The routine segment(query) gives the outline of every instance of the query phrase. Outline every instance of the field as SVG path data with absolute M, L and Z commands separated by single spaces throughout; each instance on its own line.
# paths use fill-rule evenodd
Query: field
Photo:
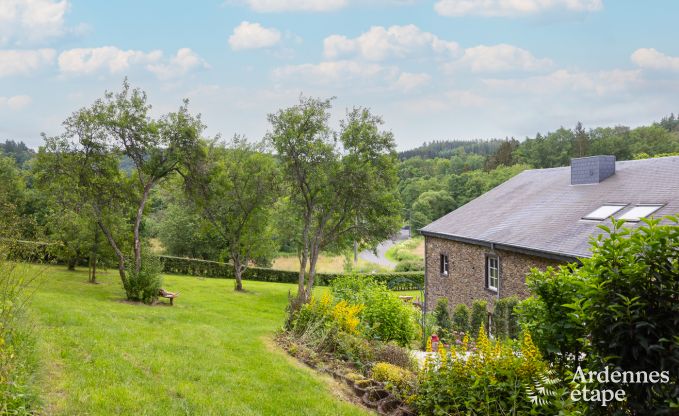
M 234 293 L 232 280 L 205 279 L 183 276 L 166 276 L 164 287 L 168 290 L 181 292 L 175 306 L 148 306 L 123 302 L 123 293 L 116 273 L 112 271 L 100 277 L 100 285 L 87 284 L 87 272 L 67 272 L 61 267 L 35 267 L 43 276 L 29 308 L 36 323 L 39 351 L 43 367 L 39 384 L 45 413 L 52 415 L 290 415 L 364 415 L 366 411 L 342 400 L 339 387 L 334 381 L 298 364 L 273 345 L 272 337 L 283 321 L 288 291 L 295 288 L 291 285 L 245 281 L 246 293 Z
M 317 271 L 320 273 L 340 273 L 345 271 L 344 268 L 345 257 L 341 256 L 335 256 L 324 254 L 320 254 L 317 265 Z M 300 266 L 297 256 L 293 255 L 281 255 L 274 260 L 273 268 L 280 270 L 298 271 Z M 358 264 L 354 269 L 367 272 L 374 271 L 383 271 L 384 268 L 376 264 L 368 262 L 362 259 L 359 259 Z

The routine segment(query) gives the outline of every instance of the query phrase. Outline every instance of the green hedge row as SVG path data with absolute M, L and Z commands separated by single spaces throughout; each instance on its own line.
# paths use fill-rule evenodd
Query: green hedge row
M 211 278 L 234 278 L 233 267 L 227 263 L 168 256 L 159 256 L 165 273 L 181 274 Z M 381 273 L 361 273 L 357 275 L 368 277 L 384 283 L 393 290 L 418 290 L 424 285 L 424 272 L 383 272 Z M 284 283 L 298 283 L 298 272 L 256 267 L 250 267 L 244 272 L 243 279 L 250 280 Z M 343 275 L 343 273 L 331 274 L 319 272 L 316 276 L 316 284 L 324 286 L 329 285 L 332 280 Z

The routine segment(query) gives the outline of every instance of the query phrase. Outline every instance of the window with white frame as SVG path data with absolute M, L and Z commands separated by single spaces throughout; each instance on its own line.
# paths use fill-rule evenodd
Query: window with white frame
M 500 275 L 499 260 L 498 256 L 486 256 L 486 287 L 491 290 L 498 292 Z
M 658 210 L 664 206 L 660 204 L 640 204 L 635 206 L 618 218 L 628 221 L 633 221 L 631 222 L 639 221 L 643 218 L 645 218 L 656 212 Z
M 447 276 L 449 271 L 449 260 L 448 255 L 442 254 L 440 256 L 440 272 L 443 276 Z

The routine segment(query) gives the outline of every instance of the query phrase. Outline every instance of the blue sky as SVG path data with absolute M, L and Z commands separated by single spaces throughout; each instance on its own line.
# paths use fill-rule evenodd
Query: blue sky
M 40 133 L 59 135 L 62 121 L 75 110 L 102 96 L 105 90 L 118 90 L 124 77 L 147 92 L 157 114 L 175 110 L 185 96 L 191 100 L 191 110 L 202 113 L 210 135 L 242 134 L 259 140 L 268 130 L 266 114 L 295 103 L 300 94 L 336 98 L 333 123 L 337 123 L 347 107 L 364 106 L 383 116 L 386 128 L 392 131 L 401 150 L 435 139 L 470 139 L 512 136 L 522 138 L 582 121 L 586 127 L 647 124 L 679 109 L 679 34 L 677 1 L 577 0 L 276 0 L 168 1 L 0 0 L 0 139 L 23 140 L 35 148 L 41 144 Z

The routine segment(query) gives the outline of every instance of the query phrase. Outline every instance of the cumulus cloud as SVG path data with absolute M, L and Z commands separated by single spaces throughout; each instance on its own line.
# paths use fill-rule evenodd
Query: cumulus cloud
M 14 43 L 19 44 L 33 43 L 60 36 L 66 31 L 64 24 L 64 16 L 69 7 L 69 0 L 56 1 L 50 0 L 1 0 L 0 5 L 0 44 Z
M 234 29 L 233 33 L 229 38 L 229 43 L 232 49 L 237 50 L 264 48 L 272 47 L 281 41 L 281 34 L 276 28 L 266 28 L 257 23 L 251 23 L 247 21 L 243 21 Z
M 461 67 L 469 68 L 472 72 L 497 72 L 518 70 L 525 71 L 533 71 L 548 68 L 552 66 L 553 62 L 548 59 L 537 58 L 527 50 L 512 45 L 504 44 L 490 46 L 482 45 L 466 49 L 461 59 L 447 66 L 448 69 L 453 69 Z
M 354 54 L 362 58 L 373 61 L 380 61 L 391 57 L 402 58 L 417 54 L 428 53 L 447 55 L 454 55 L 458 50 L 458 43 L 450 41 L 446 41 L 431 33 L 423 31 L 414 25 L 396 26 L 387 28 L 380 26 L 373 26 L 366 32 L 355 38 L 351 39 L 341 35 L 332 35 L 324 39 L 324 54 L 326 58 L 333 59 L 343 56 Z
M 679 57 L 675 57 L 664 54 L 653 48 L 641 48 L 633 52 L 631 56 L 631 60 L 640 67 L 646 69 L 679 71 Z
M 0 109 L 7 108 L 11 110 L 20 110 L 29 106 L 32 102 L 31 96 L 25 95 L 16 95 L 18 96 L 4 97 L 0 96 Z
M 60 54 L 58 60 L 59 69 L 63 74 L 80 75 L 86 75 L 104 72 L 112 74 L 117 74 L 127 71 L 136 66 L 142 66 L 161 79 L 175 78 L 185 75 L 192 70 L 200 68 L 209 68 L 208 64 L 194 52 L 188 48 L 179 49 L 174 56 L 168 59 L 164 59 L 162 51 L 158 50 L 147 52 L 136 50 L 123 50 L 113 46 L 107 46 L 96 48 L 78 48 L 65 51 Z
M 404 92 L 409 92 L 416 89 L 429 83 L 431 79 L 431 76 L 425 73 L 414 73 L 402 72 L 394 83 L 395 88 Z
M 196 69 L 209 69 L 210 67 L 201 57 L 189 48 L 180 48 L 177 52 L 175 56 L 165 63 L 154 63 L 147 65 L 147 69 L 151 72 L 155 74 L 158 78 L 162 80 L 181 77 Z
M 0 77 L 16 75 L 22 75 L 30 73 L 43 67 L 49 65 L 53 62 L 56 52 L 52 49 L 39 49 L 37 50 L 0 50 Z
M 385 75 L 390 73 L 393 78 L 393 69 L 389 69 L 374 63 L 366 63 L 348 60 L 341 60 L 339 61 L 326 61 L 315 64 L 290 65 L 274 69 L 273 74 L 276 79 L 295 78 L 299 78 L 320 84 L 336 83 L 342 81 L 367 79 Z
M 246 2 L 250 8 L 257 12 L 275 12 L 298 11 L 325 12 L 337 10 L 346 6 L 348 2 L 347 0 L 246 0 Z
M 574 12 L 591 12 L 603 9 L 603 0 L 440 0 L 435 3 L 434 8 L 439 15 L 446 16 L 460 16 L 469 15 L 492 16 L 513 16 L 532 15 L 553 10 L 564 10 Z

